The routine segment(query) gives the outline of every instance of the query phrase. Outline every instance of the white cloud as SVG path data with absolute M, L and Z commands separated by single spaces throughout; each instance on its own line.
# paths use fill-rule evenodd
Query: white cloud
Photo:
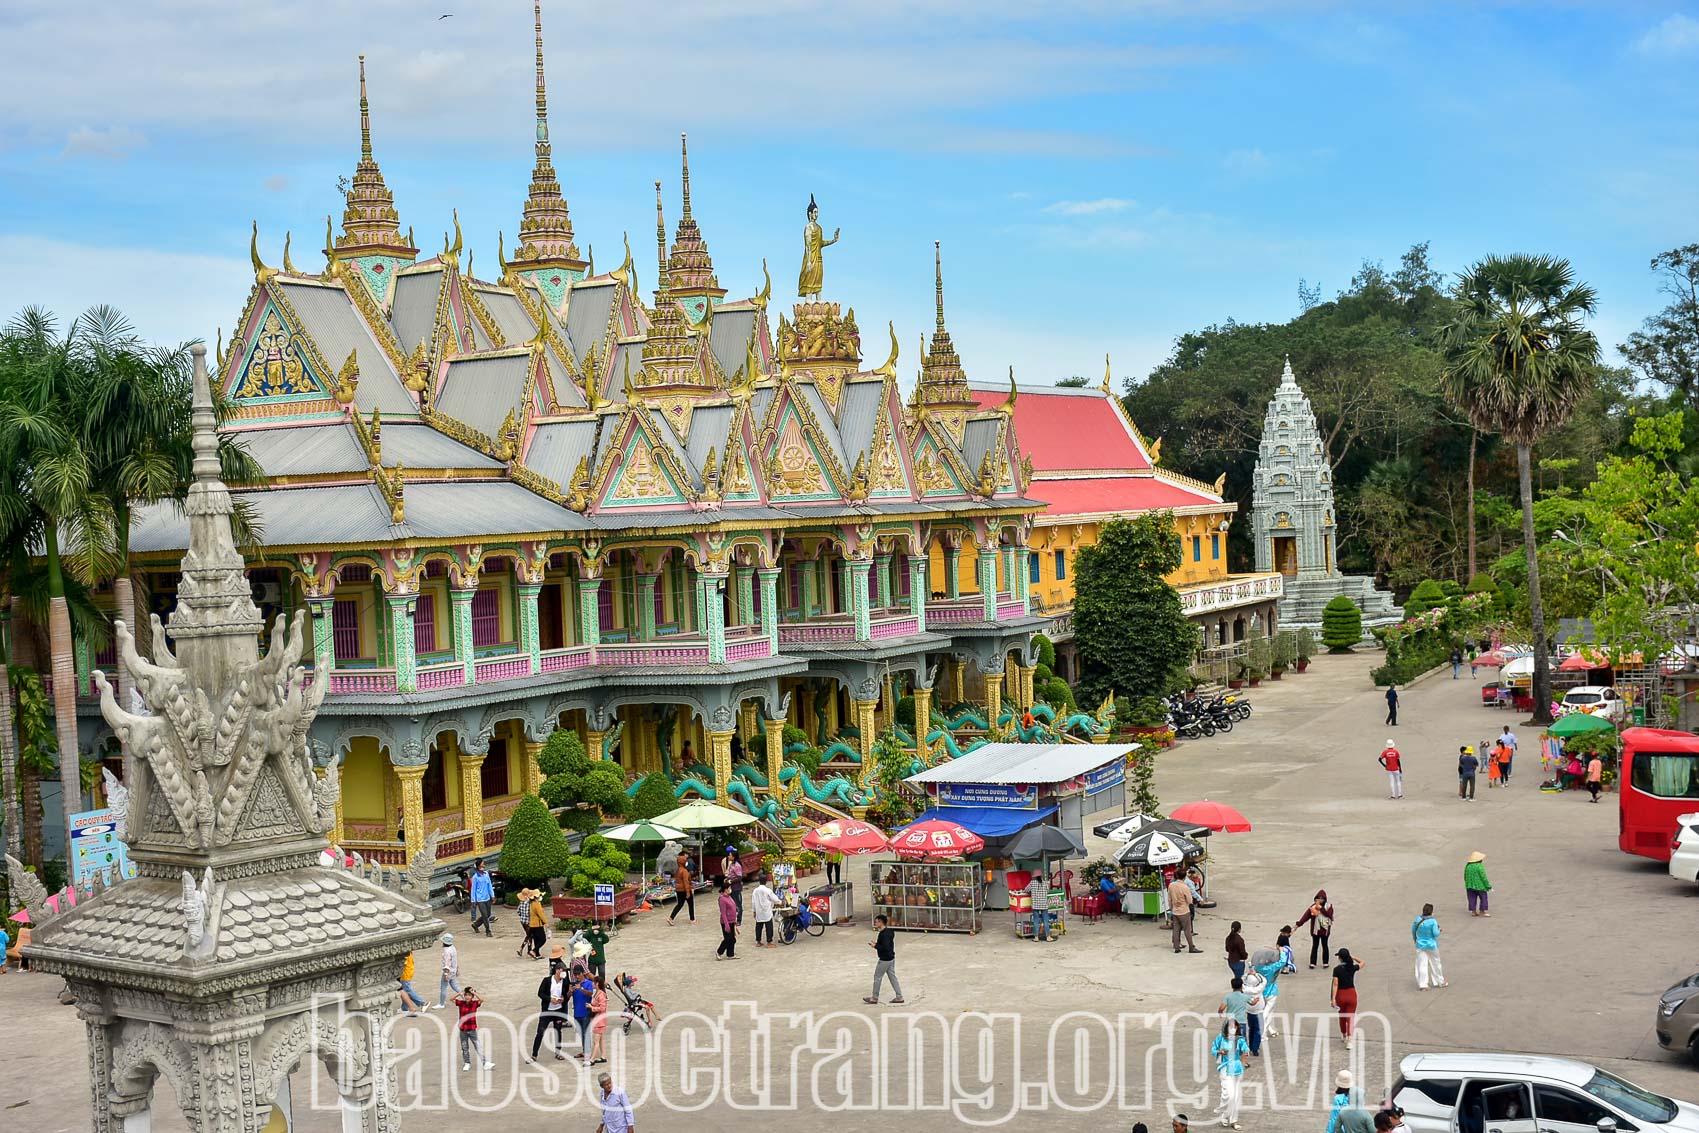
M 40 306 L 56 313 L 62 325 L 94 304 L 109 304 L 123 311 L 144 338 L 166 344 L 202 337 L 210 344 L 222 325 L 227 342 L 253 278 L 247 259 L 224 258 L 138 248 L 95 246 L 14 234 L 0 234 L 0 262 L 8 266 L 0 275 L 0 320 L 7 320 L 26 306 Z M 97 279 L 87 269 L 94 262 L 103 265 Z
M 121 161 L 127 158 L 132 151 L 146 144 L 146 138 L 140 132 L 123 126 L 116 126 L 104 129 L 83 125 L 71 130 L 58 154 L 61 159 L 85 158 Z
M 1259 148 L 1240 149 L 1231 150 L 1223 159 L 1223 165 L 1228 172 L 1236 176 L 1254 178 L 1266 175 L 1272 167 L 1272 160 Z
M 1643 53 L 1655 55 L 1669 55 L 1682 54 L 1699 49 L 1699 20 L 1683 14 L 1674 14 L 1645 32 L 1636 43 L 1636 47 Z
M 1104 197 L 1090 200 L 1072 201 L 1068 200 L 1058 201 L 1044 207 L 1043 211 L 1050 214 L 1071 217 L 1093 216 L 1123 211 L 1134 206 L 1135 202 L 1126 198 Z

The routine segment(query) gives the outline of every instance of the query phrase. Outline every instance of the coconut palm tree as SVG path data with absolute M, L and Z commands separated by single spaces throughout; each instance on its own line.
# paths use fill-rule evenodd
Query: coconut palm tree
M 1516 446 L 1535 664 L 1533 691 L 1535 723 L 1551 723 L 1551 679 L 1534 528 L 1530 449 L 1538 439 L 1567 420 L 1590 385 L 1599 365 L 1599 342 L 1581 321 L 1596 308 L 1595 289 L 1577 281 L 1569 261 L 1549 256 L 1515 255 L 1486 257 L 1463 274 L 1452 292 L 1450 317 L 1441 339 L 1447 357 L 1442 381 L 1447 398 L 1481 431 L 1500 434 Z

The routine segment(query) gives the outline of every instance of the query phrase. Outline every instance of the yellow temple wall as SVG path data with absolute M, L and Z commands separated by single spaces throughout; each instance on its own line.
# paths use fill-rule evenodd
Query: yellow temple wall
M 1077 555 L 1080 549 L 1096 544 L 1101 524 L 1093 522 L 1036 527 L 1029 540 L 1040 562 L 1037 581 L 1030 583 L 1031 591 L 1049 610 L 1067 606 L 1073 602 Z M 1175 528 L 1181 544 L 1181 566 L 1165 579 L 1172 585 L 1179 586 L 1227 578 L 1227 536 L 1219 527 L 1231 514 L 1224 509 L 1220 512 L 1175 516 Z M 1055 565 L 1056 551 L 1062 551 L 1064 562 L 1064 577 L 1058 579 Z
M 352 822 L 386 822 L 393 813 L 393 807 L 386 807 L 386 778 L 392 774 L 388 758 L 376 738 L 361 736 L 352 739 L 341 767 L 341 777 L 344 820 Z

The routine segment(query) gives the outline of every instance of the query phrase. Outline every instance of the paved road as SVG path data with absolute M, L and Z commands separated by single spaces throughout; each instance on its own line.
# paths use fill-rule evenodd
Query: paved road
M 1362 1010 L 1385 1017 L 1366 1026 L 1356 1065 L 1374 1091 L 1405 1052 L 1473 1047 L 1564 1053 L 1592 1059 L 1663 1092 L 1699 1098 L 1699 1072 L 1657 1050 L 1650 1023 L 1655 994 L 1699 965 L 1692 943 L 1699 891 L 1616 851 L 1614 806 L 1537 792 L 1537 756 L 1523 755 L 1514 786 L 1459 803 L 1452 769 L 1457 745 L 1492 733 L 1510 717 L 1480 707 L 1475 684 L 1438 677 L 1407 691 L 1398 729 L 1382 726 L 1383 704 L 1366 679 L 1370 657 L 1321 658 L 1309 673 L 1255 691 L 1256 715 L 1228 736 L 1185 744 L 1163 756 L 1156 781 L 1165 806 L 1206 796 L 1232 802 L 1254 820 L 1255 832 L 1214 838 L 1216 910 L 1200 919 L 1201 955 L 1173 955 L 1164 933 L 1145 923 L 1075 924 L 1067 940 L 1048 946 L 1015 941 L 998 913 L 979 937 L 900 935 L 898 956 L 916 1041 L 883 1006 L 885 1031 L 835 1013 L 860 1008 L 872 967 L 865 922 L 771 952 L 745 948 L 736 963 L 715 963 L 711 904 L 695 927 L 643 916 L 611 945 L 612 968 L 632 970 L 668 1015 L 725 1015 L 735 1049 L 710 1061 L 730 1070 L 731 1092 L 692 1115 L 645 1104 L 640 1129 L 752 1130 L 828 1124 L 835 1130 L 885 1129 L 894 1118 L 923 1130 L 983 1125 L 1101 1132 L 1144 1120 L 1160 1130 L 1171 1107 L 1206 1117 L 1211 1105 L 1184 1094 L 1210 1083 L 1208 1064 L 1194 1048 L 1203 1024 L 1181 1022 L 1166 1046 L 1145 1016 L 1212 1015 L 1225 983 L 1218 947 L 1228 919 L 1241 919 L 1253 948 L 1296 919 L 1317 887 L 1326 886 L 1338 909 L 1335 939 L 1368 963 L 1360 981 Z M 443 1016 L 401 1023 L 402 1095 L 425 1104 L 404 1118 L 408 1131 L 594 1129 L 570 1062 L 521 1075 L 511 1062 L 516 1039 L 498 1031 L 488 1095 L 477 1095 L 477 1076 L 441 1066 Z M 0 1129 L 86 1130 L 83 1030 L 46 977 L 10 976 L 0 981 L 0 1009 L 11 1023 L 0 1073 Z M 1297 1012 L 1298 1045 L 1278 1046 L 1251 1070 L 1259 1098 L 1287 1108 L 1246 1113 L 1247 1130 L 1319 1130 L 1328 1081 L 1345 1054 L 1326 1017 L 1327 979 L 1303 967 L 1282 983 L 1281 1012 Z M 514 929 L 505 921 L 496 941 L 462 939 L 464 969 L 498 1015 L 530 1012 L 540 966 L 513 957 Z M 632 1055 L 654 1054 L 655 1075 L 630 1064 L 620 1080 L 704 1100 L 715 1079 L 684 1080 L 681 1064 L 702 1068 L 673 1035 L 634 1039 Z M 1443 926 L 1448 990 L 1416 992 L 1407 928 L 1423 901 L 1434 901 Z M 1464 910 L 1461 865 L 1471 850 L 1484 850 L 1495 887 L 1492 919 L 1470 919 Z M 1406 799 L 1392 802 L 1374 757 L 1390 733 L 1406 755 Z M 761 1107 L 789 1104 L 787 1063 L 800 1044 L 820 1050 L 840 1050 L 805 1062 L 799 1111 Z M 1065 1101 L 1008 1117 L 1020 1085 L 1041 1082 Z M 813 1012 L 814 1033 L 780 1018 L 763 1040 L 749 1013 Z M 152 1127 L 161 1133 L 185 1129 L 165 1088 Z M 297 1112 L 301 1132 L 339 1129 L 333 1114 Z M 956 1102 L 956 1108 L 903 1116 L 913 1087 L 922 1103 Z M 876 1072 L 876 1050 L 919 1060 Z M 837 1096 L 842 1112 L 818 1114 L 812 1095 Z M 446 1078 L 461 1084 L 460 1103 L 440 1106 Z M 978 1087 L 990 1100 L 982 1110 L 961 1102 Z M 850 877 L 865 894 L 866 869 L 851 862 Z M 298 1109 L 313 1083 L 296 1074 Z M 420 955 L 421 991 L 433 961 Z M 1109 1090 L 1110 1109 L 1092 1102 Z

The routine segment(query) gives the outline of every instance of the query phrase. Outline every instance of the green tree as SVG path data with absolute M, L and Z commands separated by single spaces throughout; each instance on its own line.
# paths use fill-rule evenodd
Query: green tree
M 1406 617 L 1411 617 L 1445 605 L 1446 595 L 1439 582 L 1433 579 L 1426 579 L 1414 588 L 1405 602 L 1403 610 Z
M 1097 543 L 1079 551 L 1076 565 L 1074 614 L 1075 636 L 1082 672 L 1078 694 L 1093 704 L 1111 693 L 1128 696 L 1166 693 L 1182 679 L 1194 655 L 1198 638 L 1195 628 L 1184 615 L 1177 592 L 1164 579 L 1180 565 L 1181 555 L 1171 512 L 1163 511 L 1108 523 L 1101 529 Z
M 618 765 L 608 761 L 591 759 L 574 731 L 558 727 L 550 736 L 538 756 L 539 769 L 545 777 L 538 792 L 551 808 L 574 807 L 561 816 L 561 825 L 582 832 L 594 831 L 600 823 L 602 815 L 617 816 L 624 813 L 627 802 L 623 772 Z
M 1040 689 L 1040 697 L 1060 714 L 1070 714 L 1076 710 L 1077 704 L 1073 692 L 1067 683 L 1059 678 L 1051 677 Z
M 16 810 L 8 810 L 8 822 L 17 826 L 21 853 L 8 849 L 28 865 L 39 868 L 44 860 L 42 837 L 43 811 L 40 783 L 43 779 L 56 774 L 58 762 L 52 703 L 36 671 L 27 667 L 14 667 L 9 670 L 10 695 L 16 717 L 5 725 L 9 732 L 11 722 L 16 722 L 18 744 L 15 770 L 16 786 L 6 788 L 18 792 L 7 800 L 16 804 Z M 12 825 L 8 825 L 8 839 L 12 834 Z
M 1047 635 L 1041 633 L 1033 635 L 1032 644 L 1038 664 L 1054 670 L 1056 662 L 1056 652 L 1053 642 Z
M 550 878 L 566 876 L 571 853 L 566 837 L 547 806 L 538 796 L 526 795 L 514 810 L 506 828 L 502 847 L 501 866 L 503 875 L 518 885 L 530 887 L 541 886 Z
M 632 860 L 630 854 L 605 837 L 597 834 L 586 834 L 578 852 L 567 859 L 564 874 L 570 891 L 577 896 L 586 897 L 593 896 L 596 884 L 612 885 L 617 889 L 623 886 Z M 507 865 L 504 857 L 504 872 Z
M 1499 434 L 1516 447 L 1534 662 L 1533 693 L 1535 723 L 1550 723 L 1551 675 L 1535 533 L 1531 456 L 1532 444 L 1567 419 L 1590 385 L 1598 367 L 1599 343 L 1582 321 L 1597 305 L 1594 289 L 1577 281 L 1568 261 L 1547 256 L 1488 257 L 1472 267 L 1455 287 L 1450 318 L 1441 335 L 1447 356 L 1443 382 L 1447 397 L 1479 429 Z
M 626 808 L 626 817 L 633 821 L 650 820 L 677 807 L 679 802 L 674 794 L 672 785 L 665 775 L 657 771 L 645 776 Z
M 1660 276 L 1660 287 L 1671 300 L 1662 310 L 1646 319 L 1641 329 L 1631 334 L 1619 349 L 1630 365 L 1645 379 L 1681 397 L 1690 408 L 1699 409 L 1699 242 L 1668 250 L 1651 259 L 1651 269 Z
M 1360 610 L 1350 598 L 1342 594 L 1334 596 L 1323 608 L 1321 643 L 1331 653 L 1347 653 L 1362 640 L 1362 623 Z

